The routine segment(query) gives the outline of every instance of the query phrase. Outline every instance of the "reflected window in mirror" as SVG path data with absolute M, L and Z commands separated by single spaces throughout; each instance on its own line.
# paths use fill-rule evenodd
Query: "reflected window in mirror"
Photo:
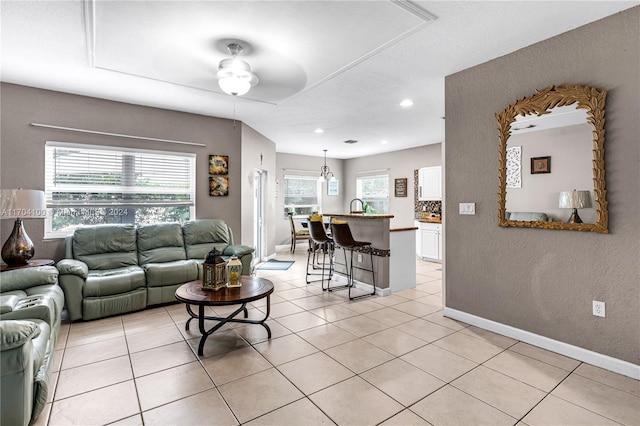
M 504 226 L 590 231 L 608 233 L 608 217 L 604 173 L 604 105 L 606 91 L 585 86 L 552 86 L 510 105 L 501 114 L 496 114 L 500 136 L 500 150 L 499 225 Z M 588 197 L 590 202 L 577 204 L 569 209 L 561 201 L 560 194 L 574 190 Z M 576 221 L 576 214 L 580 218 L 582 222 Z

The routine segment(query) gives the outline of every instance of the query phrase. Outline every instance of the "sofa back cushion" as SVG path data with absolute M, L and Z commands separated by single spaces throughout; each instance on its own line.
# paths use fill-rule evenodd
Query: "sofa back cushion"
M 129 266 L 133 265 L 137 265 L 136 230 L 133 225 L 94 225 L 90 226 L 77 228 L 74 233 L 72 242 L 74 258 L 85 262 L 90 270 L 103 270 Z
M 180 223 L 158 223 L 160 224 L 143 225 L 137 228 L 138 261 L 140 265 L 151 263 L 156 263 L 169 262 L 186 259 L 182 229 Z
M 184 223 L 182 227 L 183 232 L 187 259 L 204 259 L 209 251 L 216 247 L 221 253 L 228 245 L 233 244 L 233 237 L 230 229 L 224 221 L 219 219 L 202 219 Z

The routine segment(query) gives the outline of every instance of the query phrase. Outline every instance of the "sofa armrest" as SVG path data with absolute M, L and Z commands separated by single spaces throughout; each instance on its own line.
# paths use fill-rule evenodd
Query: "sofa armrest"
M 83 298 L 83 289 L 89 272 L 88 267 L 84 262 L 72 259 L 63 259 L 57 263 L 57 267 L 60 272 L 59 280 L 59 284 L 63 291 L 65 296 L 65 304 L 70 320 L 75 321 L 83 318 L 83 312 L 82 308 Z
M 223 256 L 236 256 L 241 262 L 243 266 L 242 270 L 241 275 L 252 275 L 252 264 L 254 248 L 244 245 L 228 245 L 223 252 Z
M 2 272 L 2 279 L 0 279 L 0 292 L 7 292 L 17 290 L 21 290 L 23 291 L 33 287 L 48 284 L 57 284 L 59 272 L 54 266 L 40 266 L 38 267 L 16 269 Z
M 244 245 L 228 245 L 224 250 L 222 254 L 228 256 L 234 256 L 241 257 L 247 254 L 252 254 L 255 250 L 255 248 Z
M 87 265 L 83 262 L 78 260 L 70 259 L 63 259 L 58 262 L 56 266 L 60 274 L 73 274 L 85 279 L 87 278 L 89 270 Z
M 1 374 L 0 387 L 0 394 L 2 409 L 0 413 L 0 423 L 10 425 L 26 425 L 30 423 L 33 409 L 34 385 L 34 345 L 33 341 L 41 332 L 40 327 L 35 322 L 22 320 L 1 320 L 0 325 L 0 370 Z
M 29 342 L 40 334 L 40 329 L 37 324 L 31 321 L 21 320 L 5 320 L 0 322 L 0 352 L 8 351 L 22 346 Z M 3 374 L 8 366 L 3 365 Z

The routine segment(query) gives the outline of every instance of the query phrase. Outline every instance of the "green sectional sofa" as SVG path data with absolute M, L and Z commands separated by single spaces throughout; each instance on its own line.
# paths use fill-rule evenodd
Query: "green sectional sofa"
M 101 225 L 80 227 L 71 235 L 67 237 L 65 258 L 56 264 L 60 273 L 59 282 L 64 291 L 66 307 L 70 320 L 89 320 L 143 309 L 148 306 L 175 301 L 175 290 L 182 284 L 202 277 L 202 264 L 207 253 L 215 247 L 227 258 L 237 256 L 243 264 L 243 275 L 249 275 L 252 270 L 253 247 L 234 244 L 232 231 L 224 221 L 217 219 L 204 219 L 183 223 L 162 223 L 136 227 L 132 225 Z
M 64 304 L 64 294 L 58 284 L 58 271 L 53 265 L 4 271 L 0 275 L 0 425 L 27 425 L 38 417 L 46 403 L 49 392 L 55 345 L 61 322 L 61 315 Z

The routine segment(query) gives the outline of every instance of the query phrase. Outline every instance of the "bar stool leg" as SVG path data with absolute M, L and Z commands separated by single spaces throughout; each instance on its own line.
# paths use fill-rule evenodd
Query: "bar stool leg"
M 374 266 L 373 261 L 373 249 L 369 246 L 370 261 L 371 265 L 371 271 L 364 269 L 363 270 L 371 272 L 372 276 L 372 282 L 373 288 L 372 293 L 368 293 L 355 296 L 351 296 L 351 290 L 352 284 L 349 288 L 349 299 L 352 300 L 364 297 L 375 295 L 376 291 L 375 278 Z M 353 250 L 351 250 L 351 283 L 353 283 Z M 357 269 L 362 269 L 361 267 Z

